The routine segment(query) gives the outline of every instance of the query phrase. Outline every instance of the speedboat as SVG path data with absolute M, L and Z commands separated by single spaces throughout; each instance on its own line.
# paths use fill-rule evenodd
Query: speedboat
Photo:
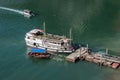
M 23 11 L 23 15 L 26 17 L 30 18 L 30 17 L 34 16 L 33 12 L 30 10 L 27 9 Z

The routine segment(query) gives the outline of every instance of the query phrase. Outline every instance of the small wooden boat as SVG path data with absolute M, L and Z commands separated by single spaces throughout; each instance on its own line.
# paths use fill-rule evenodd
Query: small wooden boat
M 38 58 L 49 58 L 51 55 L 48 53 L 47 53 L 45 49 L 32 48 L 30 52 L 27 54 L 31 57 Z

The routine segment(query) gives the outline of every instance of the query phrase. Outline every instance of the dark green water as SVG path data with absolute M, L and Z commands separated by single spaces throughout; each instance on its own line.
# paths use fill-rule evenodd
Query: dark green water
M 0 6 L 16 9 L 20 10 L 29 9 L 39 14 L 39 15 L 31 19 L 28 19 L 17 13 L 5 10 L 0 10 L 0 40 L 1 44 L 0 53 L 0 80 L 119 80 L 120 78 L 120 69 L 116 70 L 104 67 L 100 68 L 100 67 L 92 63 L 84 62 L 79 62 L 75 64 L 66 62 L 63 55 L 56 56 L 56 57 L 49 60 L 39 60 L 31 59 L 26 55 L 27 49 L 25 44 L 24 37 L 25 33 L 34 28 L 42 28 L 42 24 L 44 20 L 45 17 L 47 32 L 57 34 L 65 35 L 69 36 L 68 33 L 69 30 L 72 26 L 73 32 L 72 36 L 74 42 L 79 42 L 84 44 L 88 43 L 91 48 L 98 48 L 102 49 L 109 48 L 110 52 L 110 54 L 119 55 L 120 55 L 120 1 L 118 0 L 112 1 L 114 0 L 0 0 Z

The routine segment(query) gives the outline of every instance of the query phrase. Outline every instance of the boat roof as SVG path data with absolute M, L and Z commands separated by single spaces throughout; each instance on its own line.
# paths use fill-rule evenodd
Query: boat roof
M 34 29 L 29 32 L 30 33 L 37 33 L 38 31 L 42 32 L 40 31 L 44 31 L 40 29 Z
M 25 9 L 24 12 L 31 12 L 31 10 Z
M 40 39 L 38 38 L 43 39 L 45 39 L 50 41 L 50 40 L 54 42 L 61 42 L 62 39 L 65 43 L 66 40 L 66 42 L 72 40 L 70 39 L 65 36 L 61 36 L 47 33 L 44 32 L 44 30 L 38 29 L 34 29 L 30 31 L 26 34 L 29 36 L 30 36 Z M 37 32 L 43 33 L 43 35 L 36 35 Z
M 40 53 L 46 53 L 46 49 L 43 49 L 33 48 L 32 47 L 31 52 Z

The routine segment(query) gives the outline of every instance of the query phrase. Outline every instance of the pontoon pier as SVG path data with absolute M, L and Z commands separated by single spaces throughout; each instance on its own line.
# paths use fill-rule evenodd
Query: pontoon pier
M 115 69 L 119 67 L 120 65 L 120 57 L 115 56 L 106 54 L 101 54 L 98 52 L 94 53 L 96 52 L 92 52 L 86 47 L 82 47 L 78 49 L 77 50 L 66 57 L 66 60 L 70 62 L 77 62 L 75 61 L 79 59 L 80 60 L 87 60 L 85 61 L 96 63 L 100 65 L 101 67 L 101 65 L 110 67 Z

